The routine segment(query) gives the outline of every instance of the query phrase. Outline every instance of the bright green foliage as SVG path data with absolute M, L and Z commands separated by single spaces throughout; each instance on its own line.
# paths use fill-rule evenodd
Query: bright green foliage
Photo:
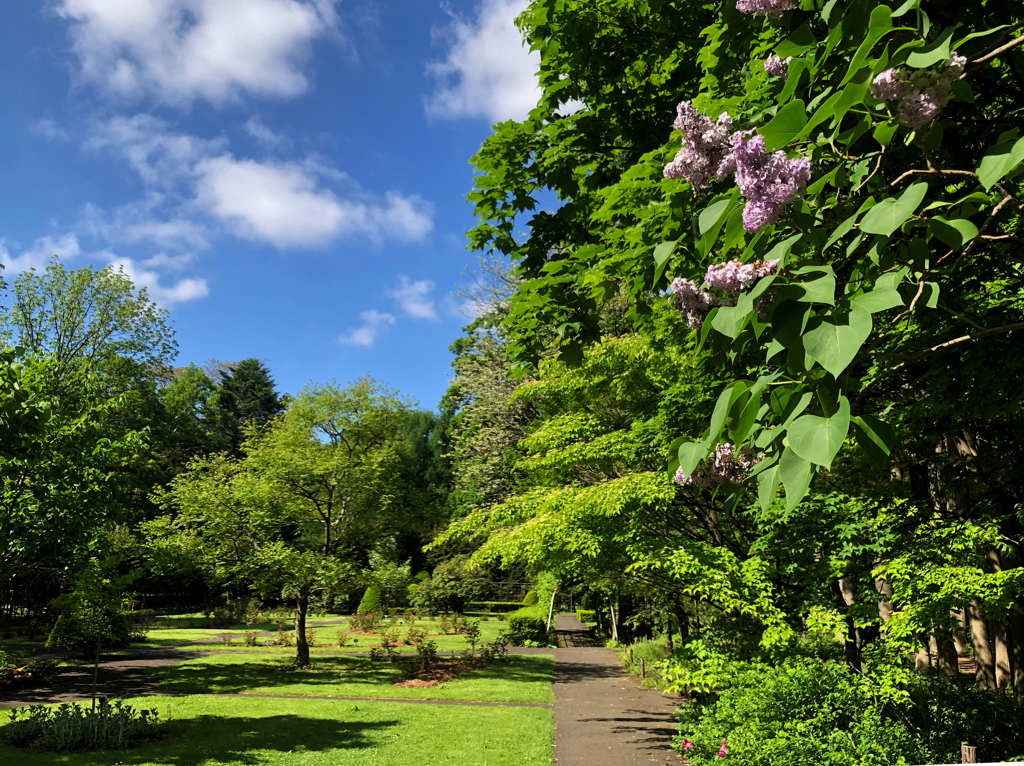
M 529 643 L 546 644 L 548 640 L 548 633 L 545 619 L 537 616 L 528 616 L 514 613 L 508 617 L 508 629 L 507 634 L 512 646 L 523 646 Z
M 47 641 L 47 646 L 78 651 L 87 657 L 98 656 L 102 648 L 124 648 L 132 641 L 131 618 L 125 598 L 124 587 L 125 583 L 111 577 L 93 562 L 84 569 L 73 591 L 56 599 L 53 605 L 60 613 Z
M 366 613 L 371 612 L 379 615 L 383 613 L 384 609 L 381 588 L 374 585 L 367 587 L 357 609 L 357 613 Z
M 530 590 L 525 596 L 522 603 L 526 606 L 532 606 L 538 604 L 538 593 L 534 590 Z
M 813 660 L 793 660 L 774 668 L 756 664 L 738 670 L 730 677 L 730 687 L 709 701 L 682 706 L 678 748 L 686 739 L 694 744 L 685 754 L 695 766 L 706 766 L 723 760 L 717 756 L 722 740 L 727 739 L 727 759 L 743 766 L 800 766 L 811 763 L 833 766 L 887 766 L 898 763 L 951 763 L 960 761 L 960 742 L 974 743 L 986 760 L 1004 760 L 1024 754 L 1021 713 L 1008 699 L 987 695 L 965 685 L 950 686 L 936 679 L 912 679 L 908 699 L 898 704 L 883 702 L 864 688 L 842 663 Z
M 27 565 L 66 566 L 75 564 L 97 537 L 101 526 L 118 518 L 123 509 L 120 496 L 127 475 L 121 470 L 141 446 L 138 433 L 131 432 L 112 440 L 104 427 L 121 402 L 117 398 L 98 404 L 97 381 L 80 373 L 68 373 L 50 358 L 24 357 L 19 349 L 0 350 L 0 544 L 0 584 Z

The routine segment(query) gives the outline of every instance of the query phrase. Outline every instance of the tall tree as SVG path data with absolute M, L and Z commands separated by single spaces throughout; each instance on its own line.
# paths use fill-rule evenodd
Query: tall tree
M 164 505 L 178 512 L 174 524 L 179 533 L 196 541 L 213 563 L 237 581 L 284 593 L 296 600 L 297 666 L 309 665 L 309 648 L 304 631 L 311 597 L 318 592 L 342 592 L 353 587 L 373 545 L 400 531 L 407 447 L 401 431 L 407 403 L 395 393 L 371 380 L 361 380 L 343 389 L 333 385 L 310 385 L 291 400 L 284 416 L 245 441 L 241 458 L 220 455 L 198 459 L 161 494 Z
M 218 403 L 227 416 L 226 422 L 227 436 L 233 448 L 237 451 L 245 437 L 247 428 L 261 429 L 273 418 L 285 409 L 269 371 L 259 359 L 246 358 L 221 373 Z
M 21 273 L 13 280 L 8 301 L 0 310 L 0 339 L 36 354 L 51 354 L 64 369 L 76 368 L 91 372 L 112 367 L 126 361 L 143 369 L 160 370 L 167 366 L 177 349 L 166 311 L 150 300 L 145 288 L 137 288 L 121 269 L 110 266 L 98 270 L 88 267 L 78 270 L 69 270 L 54 256 L 41 274 L 32 269 Z

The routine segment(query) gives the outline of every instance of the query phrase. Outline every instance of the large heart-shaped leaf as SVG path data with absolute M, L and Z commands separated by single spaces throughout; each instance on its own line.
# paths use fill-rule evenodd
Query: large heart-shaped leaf
M 953 249 L 958 249 L 971 240 L 978 236 L 980 229 L 967 219 L 957 219 L 949 220 L 941 216 L 935 216 L 929 222 L 929 227 L 934 235 L 941 241 Z
M 834 376 L 838 378 L 849 365 L 871 333 L 872 321 L 871 314 L 863 308 L 854 308 L 847 314 L 834 316 L 816 321 L 804 335 L 804 348 L 808 355 Z
M 810 485 L 813 473 L 813 467 L 811 462 L 799 456 L 791 447 L 787 447 L 783 453 L 780 462 L 780 473 L 783 485 L 786 491 L 787 509 L 792 510 L 806 495 Z
M 866 212 L 860 224 L 860 229 L 867 233 L 889 236 L 899 228 L 917 209 L 925 197 L 928 188 L 927 183 L 921 182 L 912 185 L 898 198 L 886 198 Z
M 847 397 L 840 397 L 838 410 L 832 417 L 826 418 L 813 415 L 804 415 L 795 420 L 786 432 L 789 445 L 799 456 L 816 464 L 829 468 L 836 455 L 842 447 L 848 433 L 850 424 L 850 405 Z
M 678 456 L 679 466 L 685 476 L 691 476 L 699 463 L 708 455 L 710 448 L 705 442 L 689 442 L 681 445 L 678 449 Z
M 770 122 L 758 129 L 758 133 L 764 137 L 765 145 L 769 151 L 783 148 L 797 138 L 807 123 L 807 112 L 805 103 L 799 99 L 790 102 L 780 110 Z
M 854 426 L 854 433 L 858 444 L 875 464 L 883 469 L 887 468 L 889 463 L 889 456 L 896 440 L 896 434 L 893 428 L 876 417 L 868 415 L 854 417 L 850 420 Z
M 987 190 L 997 183 L 1024 160 L 1024 137 L 1018 140 L 1002 142 L 988 149 L 977 169 L 978 178 L 983 187 Z

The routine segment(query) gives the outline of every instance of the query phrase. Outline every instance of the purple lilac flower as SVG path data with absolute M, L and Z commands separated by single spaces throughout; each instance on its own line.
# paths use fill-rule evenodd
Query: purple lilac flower
M 713 308 L 722 304 L 717 298 L 707 291 L 701 289 L 693 282 L 687 279 L 677 278 L 672 282 L 671 289 L 678 299 L 680 309 L 690 327 L 695 329 L 700 327 L 708 313 Z
M 780 260 L 766 261 L 757 261 L 747 264 L 742 263 L 738 260 L 734 259 L 727 262 L 713 265 L 708 268 L 705 279 L 706 283 L 710 286 L 721 290 L 731 296 L 736 296 L 754 282 L 766 276 L 776 273 Z
M 931 122 L 948 102 L 951 95 L 951 83 L 960 77 L 967 62 L 966 57 L 954 53 L 941 72 L 925 69 L 909 73 L 902 69 L 892 68 L 885 70 L 876 77 L 871 86 L 871 94 L 880 101 L 897 102 L 897 114 L 900 120 L 909 127 L 916 130 Z
M 690 485 L 706 488 L 712 488 L 726 483 L 741 484 L 750 469 L 759 461 L 759 457 L 748 451 L 737 453 L 734 446 L 728 442 L 716 447 L 713 461 L 709 459 L 699 464 L 692 474 L 686 475 L 681 468 L 677 469 L 674 479 L 679 485 Z
M 786 78 L 788 75 L 788 66 L 793 57 L 788 57 L 784 59 L 773 53 L 768 56 L 764 63 L 764 68 L 767 74 L 774 77 Z
M 892 101 L 900 99 L 909 91 L 909 85 L 905 78 L 905 74 L 902 70 L 891 68 L 879 74 L 874 80 L 870 87 L 871 94 L 880 101 Z
M 797 8 L 799 4 L 798 0 L 738 0 L 736 7 L 740 12 L 758 15 L 764 15 L 774 18 L 780 18 L 784 11 Z
M 784 210 L 805 188 L 811 173 L 811 164 L 807 158 L 789 159 L 784 151 L 776 151 L 770 154 L 766 151 L 763 137 L 746 132 L 735 134 L 733 138 L 733 153 L 736 164 L 736 182 L 747 201 L 743 214 L 744 228 L 750 232 L 757 232 L 764 226 L 777 220 Z
M 726 114 L 722 114 L 714 121 L 702 115 L 686 100 L 677 105 L 677 117 L 673 127 L 682 131 L 684 145 L 672 162 L 664 168 L 665 178 L 686 180 L 696 189 L 707 187 L 709 178 L 721 179 L 725 177 L 721 167 L 730 150 L 730 140 L 733 130 L 732 119 Z

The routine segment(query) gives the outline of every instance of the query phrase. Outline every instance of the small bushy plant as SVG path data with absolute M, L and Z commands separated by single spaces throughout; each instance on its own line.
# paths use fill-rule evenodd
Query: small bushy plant
M 534 590 L 529 590 L 523 599 L 522 605 L 529 606 L 537 605 L 538 601 L 538 593 Z
M 124 748 L 156 738 L 162 734 L 163 727 L 156 709 L 137 709 L 116 699 L 112 704 L 104 701 L 92 708 L 74 703 L 66 703 L 56 706 L 37 705 L 11 708 L 9 722 L 3 729 L 4 742 L 16 746 L 58 752 L 80 750 L 113 749 Z
M 382 589 L 377 586 L 373 585 L 367 587 L 357 609 L 358 614 L 368 613 L 383 614 L 384 609 Z
M 438 660 L 437 643 L 433 641 L 424 641 L 417 645 L 416 650 L 417 663 L 421 672 L 428 670 L 436 664 Z
M 592 623 L 596 622 L 596 611 L 591 609 L 578 609 L 576 613 L 577 617 L 581 622 L 588 623 Z
M 353 629 L 366 633 L 371 633 L 377 630 L 380 624 L 380 614 L 377 612 L 361 612 L 353 616 L 350 623 Z
M 342 629 L 338 630 L 336 634 L 338 646 L 341 648 L 345 647 L 350 639 L 349 630 Z
M 509 618 L 509 627 L 507 633 L 510 643 L 514 646 L 525 646 L 527 641 L 533 642 L 537 645 L 546 645 L 548 641 L 548 635 L 545 621 L 532 616 L 518 616 Z

